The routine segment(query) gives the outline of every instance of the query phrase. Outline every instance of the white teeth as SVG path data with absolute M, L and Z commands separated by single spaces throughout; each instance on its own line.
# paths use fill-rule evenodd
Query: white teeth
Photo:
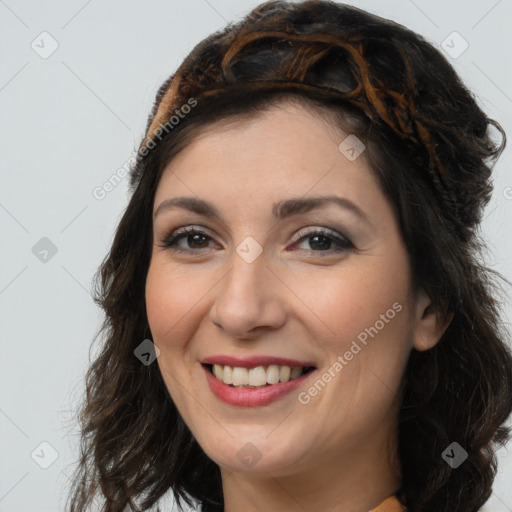
M 280 373 L 279 366 L 277 365 L 269 365 L 267 371 L 267 377 L 266 382 L 269 384 L 275 384 L 279 382 L 279 377 Z
M 246 368 L 236 367 L 233 368 L 232 380 L 232 384 L 235 386 L 244 386 L 249 384 L 249 374 Z
M 224 369 L 222 378 L 218 380 L 224 380 L 222 381 L 226 384 L 233 384 L 233 368 L 229 366 L 225 366 Z
M 282 366 L 273 364 L 267 367 L 261 366 L 249 369 L 241 367 L 233 367 L 225 365 L 213 364 L 213 373 L 217 379 L 222 381 L 226 384 L 238 387 L 262 387 L 268 384 L 275 384 L 279 382 L 286 382 L 301 377 L 304 367 L 296 367 L 292 368 L 285 365 Z
M 220 380 L 224 379 L 223 378 L 223 368 L 221 365 L 215 364 L 213 366 L 213 372 L 216 378 Z
M 280 380 L 281 382 L 285 382 L 289 381 L 290 377 L 291 370 L 289 366 L 281 366 L 280 369 Z
M 260 366 L 255 368 L 249 369 L 249 385 L 254 386 L 261 386 L 266 385 L 266 372 L 264 367 Z

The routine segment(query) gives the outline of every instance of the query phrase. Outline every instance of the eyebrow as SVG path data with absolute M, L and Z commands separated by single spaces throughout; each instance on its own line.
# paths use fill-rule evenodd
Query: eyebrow
M 362 209 L 350 200 L 346 198 L 335 196 L 320 196 L 322 197 L 298 198 L 293 198 L 274 203 L 272 209 L 273 216 L 278 219 L 284 219 L 299 214 L 311 211 L 330 204 L 334 204 L 353 213 L 371 225 L 370 219 Z M 192 197 L 177 197 L 164 200 L 157 208 L 154 214 L 154 218 L 163 211 L 177 207 L 183 209 L 211 218 L 224 222 L 224 220 L 218 209 L 210 203 L 204 200 Z

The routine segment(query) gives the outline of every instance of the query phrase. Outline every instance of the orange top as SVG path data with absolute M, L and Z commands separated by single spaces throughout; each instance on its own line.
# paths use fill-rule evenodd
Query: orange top
M 407 512 L 407 510 L 398 500 L 395 495 L 391 495 L 385 499 L 376 507 L 368 512 Z

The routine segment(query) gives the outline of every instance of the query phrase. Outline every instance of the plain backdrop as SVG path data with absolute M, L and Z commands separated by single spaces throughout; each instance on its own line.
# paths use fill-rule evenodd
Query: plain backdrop
M 103 316 L 90 297 L 91 278 L 110 246 L 116 226 L 127 203 L 127 178 L 100 200 L 92 192 L 124 166 L 140 143 L 157 89 L 195 45 L 207 35 L 240 18 L 260 2 L 244 0 L 155 0 L 144 2 L 113 0 L 73 0 L 68 2 L 25 0 L 0 0 L 0 107 L 1 175 L 0 188 L 1 256 L 0 291 L 2 358 L 0 406 L 0 512 L 63 512 L 72 466 L 77 457 L 78 431 L 69 425 L 83 392 L 83 378 L 88 365 L 89 349 Z M 512 135 L 511 22 L 512 0 L 455 0 L 362 0 L 346 2 L 396 21 L 416 31 L 450 54 L 454 67 L 475 94 L 482 107 Z M 495 192 L 482 226 L 489 248 L 486 263 L 512 280 L 510 223 L 512 219 L 511 148 L 507 148 L 495 169 Z M 499 451 L 499 471 L 492 497 L 484 508 L 488 512 L 512 512 L 512 464 L 507 448 Z M 504 309 L 505 320 L 512 318 L 511 294 L 509 289 Z M 167 500 L 166 510 L 171 510 L 171 500 Z

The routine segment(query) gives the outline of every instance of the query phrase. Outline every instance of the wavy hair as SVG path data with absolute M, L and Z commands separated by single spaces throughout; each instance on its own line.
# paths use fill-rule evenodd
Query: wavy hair
M 499 123 L 486 116 L 443 54 L 421 36 L 396 23 L 347 5 L 326 1 L 285 2 L 271 1 L 260 5 L 238 22 L 231 24 L 200 42 L 159 89 L 130 176 L 131 197 L 117 228 L 111 248 L 95 276 L 95 302 L 105 311 L 105 319 L 96 337 L 102 340 L 101 349 L 86 374 L 86 395 L 77 415 L 81 426 L 80 455 L 68 501 L 70 512 L 84 512 L 98 495 L 104 512 L 148 509 L 170 489 L 178 504 L 199 502 L 203 511 L 223 511 L 221 470 L 202 450 L 182 419 L 167 390 L 157 364 L 145 365 L 133 354 L 138 345 L 151 336 L 145 309 L 145 282 L 151 257 L 153 200 L 163 169 L 205 126 L 220 120 L 252 119 L 269 107 L 284 101 L 295 101 L 359 138 L 366 146 L 365 154 L 382 189 L 393 206 L 411 263 L 414 288 L 423 288 L 432 299 L 432 308 L 451 323 L 437 344 L 428 351 L 411 351 L 402 381 L 398 431 L 398 454 L 402 470 L 402 484 L 397 496 L 410 512 L 476 512 L 489 499 L 497 469 L 495 449 L 508 441 L 511 430 L 504 425 L 512 410 L 512 354 L 507 344 L 510 336 L 501 320 L 498 277 L 511 284 L 483 263 L 484 242 L 479 231 L 482 214 L 492 194 L 491 169 L 506 145 L 506 136 Z M 454 470 L 440 456 L 451 442 L 457 442 L 469 453 L 466 461 Z M 499 143 L 493 140 L 491 130 L 500 135 Z

